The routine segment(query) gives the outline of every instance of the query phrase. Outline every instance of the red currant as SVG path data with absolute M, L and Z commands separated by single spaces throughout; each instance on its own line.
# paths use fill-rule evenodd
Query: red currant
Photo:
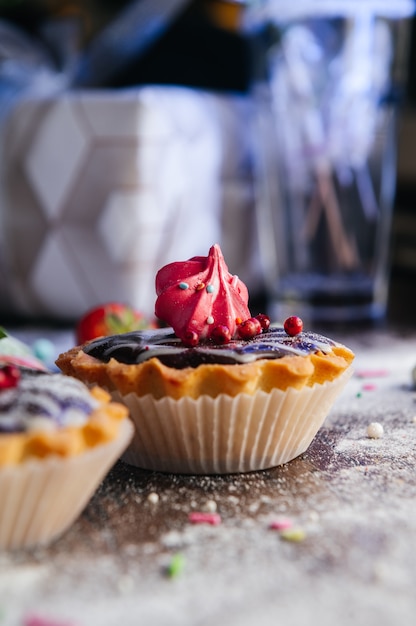
M 258 314 L 256 317 L 256 318 L 260 323 L 262 330 L 267 330 L 270 326 L 270 319 L 267 315 L 263 314 Z
M 296 316 L 290 316 L 285 320 L 284 325 L 284 329 L 287 334 L 292 337 L 297 335 L 301 333 L 303 329 L 303 322 L 300 317 Z
M 17 386 L 20 379 L 20 371 L 16 366 L 12 365 L 5 365 L 0 367 L 0 390 L 5 389 L 13 388 Z
M 191 347 L 195 347 L 199 342 L 199 336 L 195 331 L 189 330 L 190 331 L 186 331 L 182 339 L 183 342 L 186 346 Z
M 250 339 L 262 332 L 262 328 L 261 324 L 259 320 L 255 318 L 249 318 L 241 323 L 237 328 L 238 335 L 243 339 Z
M 211 333 L 211 338 L 215 343 L 220 344 L 225 344 L 230 342 L 231 338 L 231 333 L 228 327 L 224 325 L 221 325 L 214 327 Z

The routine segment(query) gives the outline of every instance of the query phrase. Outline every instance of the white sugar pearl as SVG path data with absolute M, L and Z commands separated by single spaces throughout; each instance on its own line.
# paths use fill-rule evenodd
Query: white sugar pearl
M 367 430 L 367 436 L 370 438 L 377 439 L 383 437 L 384 434 L 384 430 L 383 425 L 377 422 L 373 422 L 368 425 Z
M 207 500 L 204 505 L 203 510 L 206 512 L 216 512 L 217 510 L 217 503 L 213 500 Z
M 147 500 L 152 504 L 157 504 L 159 501 L 159 496 L 157 493 L 153 492 L 152 492 L 148 495 Z

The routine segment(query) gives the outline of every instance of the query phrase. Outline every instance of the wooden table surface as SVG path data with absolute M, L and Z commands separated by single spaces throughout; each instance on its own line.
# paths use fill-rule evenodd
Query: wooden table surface
M 233 626 L 266 626 L 316 624 L 323 626 L 414 624 L 416 619 L 416 401 L 411 372 L 416 364 L 416 326 L 411 308 L 399 311 L 397 293 L 402 303 L 411 302 L 412 281 L 403 291 L 403 285 L 393 285 L 388 321 L 379 328 L 332 329 L 331 336 L 348 344 L 356 353 L 355 374 L 307 452 L 285 466 L 257 473 L 217 477 L 164 475 L 140 470 L 118 461 L 71 530 L 49 547 L 0 555 L 0 626 L 206 626 L 214 624 Z M 215 510 L 221 517 L 221 525 L 190 524 L 189 512 Z M 72 341 L 71 333 L 56 329 L 52 335 L 59 349 Z M 378 439 L 368 438 L 367 426 L 374 421 L 384 425 L 384 436 Z M 283 518 L 290 522 L 292 531 L 287 538 L 269 524 Z M 21 336 L 31 338 L 39 330 L 21 329 Z M 168 574 L 174 563 L 177 572 Z

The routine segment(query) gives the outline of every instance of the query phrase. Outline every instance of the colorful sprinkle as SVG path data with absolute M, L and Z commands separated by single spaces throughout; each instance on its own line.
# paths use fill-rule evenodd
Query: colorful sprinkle
M 187 290 L 189 288 L 189 284 L 185 282 L 180 282 L 179 285 L 178 285 L 181 290 Z
M 277 518 L 270 523 L 270 528 L 274 530 L 283 531 L 293 527 L 293 521 L 288 518 Z
M 373 383 L 367 383 L 362 386 L 362 388 L 363 390 L 368 391 L 372 391 L 376 389 L 377 389 L 377 385 Z
M 180 553 L 176 553 L 178 554 L 173 555 L 170 562 L 166 568 L 166 573 L 170 578 L 174 578 L 178 576 L 183 572 L 185 565 L 185 557 Z
M 303 529 L 298 527 L 299 528 L 290 528 L 282 530 L 279 534 L 282 539 L 286 541 L 294 542 L 296 543 L 304 541 L 306 537 L 306 533 Z
M 28 615 L 23 620 L 22 626 L 74 626 L 74 624 L 66 621 L 65 622 L 59 621 L 53 619 L 45 618 L 35 615 Z
M 53 342 L 46 338 L 39 338 L 33 343 L 32 348 L 35 356 L 45 363 L 49 363 L 53 359 L 55 348 Z
M 389 374 L 388 370 L 384 369 L 366 369 L 364 370 L 360 370 L 356 372 L 356 376 L 359 378 L 375 378 L 384 377 L 388 375 Z
M 367 430 L 367 435 L 369 438 L 376 439 L 383 437 L 384 433 L 384 429 L 383 425 L 377 422 L 373 422 L 368 425 Z
M 210 284 L 209 283 L 206 287 L 207 294 L 208 293 L 213 293 L 215 292 L 215 288 L 214 285 Z
M 197 290 L 195 291 L 199 291 L 205 288 L 205 283 L 201 282 L 197 284 L 195 288 Z
M 206 320 L 207 324 L 212 324 L 214 323 L 214 319 L 213 316 L 208 316 Z
M 204 512 L 193 512 L 189 514 L 188 518 L 191 523 L 198 524 L 204 524 L 217 525 L 221 524 L 221 517 L 218 513 Z

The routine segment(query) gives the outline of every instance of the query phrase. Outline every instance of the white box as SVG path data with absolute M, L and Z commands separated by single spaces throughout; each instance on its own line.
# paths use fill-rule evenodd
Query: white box
M 206 254 L 213 243 L 220 242 L 231 270 L 244 275 L 244 266 L 250 255 L 244 241 L 240 247 L 241 230 L 252 233 L 252 180 L 247 175 L 249 128 L 243 118 L 248 115 L 249 103 L 245 97 L 222 96 L 185 88 L 151 86 L 121 91 L 70 92 L 52 98 L 23 100 L 14 108 L 3 129 L 3 148 L 0 171 L 0 200 L 2 271 L 7 284 L 0 285 L 0 312 L 13 311 L 23 316 L 73 320 L 97 304 L 112 300 L 125 301 L 152 316 L 155 298 L 154 281 L 156 271 L 166 263 Z M 233 218 L 224 216 L 224 207 L 229 201 Z M 227 248 L 233 255 L 227 259 Z

